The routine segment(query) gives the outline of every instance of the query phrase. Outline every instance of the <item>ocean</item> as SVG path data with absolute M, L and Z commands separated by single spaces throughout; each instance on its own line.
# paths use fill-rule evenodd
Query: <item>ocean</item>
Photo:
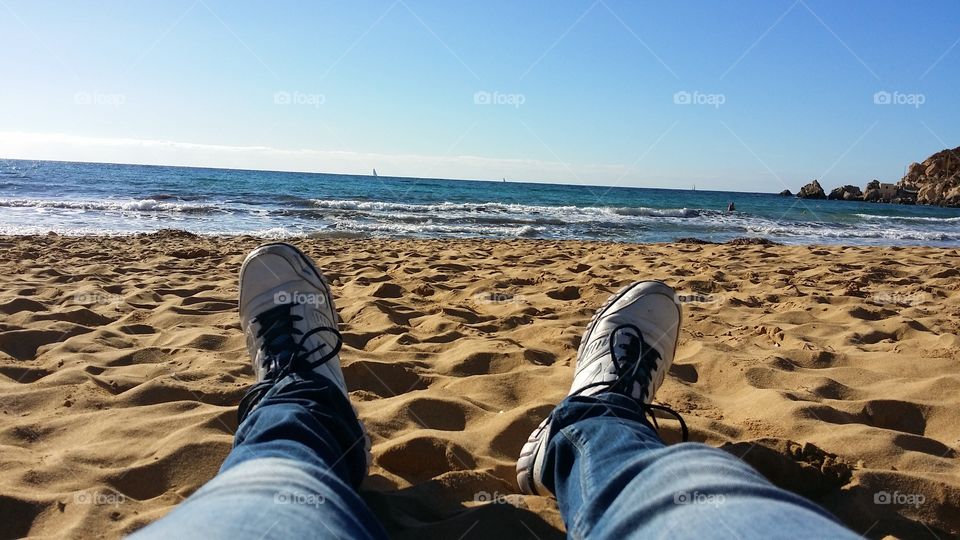
M 277 239 L 310 236 L 378 236 L 432 238 L 527 238 L 597 240 L 639 243 L 667 242 L 690 237 L 720 242 L 739 237 L 760 237 L 787 244 L 910 245 L 960 246 L 960 209 L 833 201 L 813 201 L 760 193 L 562 185 L 495 181 L 473 181 L 175 167 L 12 160 L 0 160 L 0 234 L 34 234 L 52 232 L 70 235 L 126 234 L 174 228 L 201 234 L 247 234 Z M 730 201 L 736 204 L 736 212 L 726 212 Z

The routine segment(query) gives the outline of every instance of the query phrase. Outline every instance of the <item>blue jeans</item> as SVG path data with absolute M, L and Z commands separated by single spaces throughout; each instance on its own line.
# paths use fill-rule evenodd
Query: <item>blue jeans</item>
M 356 491 L 366 472 L 366 453 L 361 426 L 348 400 L 335 385 L 321 376 L 293 374 L 274 385 L 241 423 L 235 437 L 235 442 L 218 475 L 162 519 L 134 533 L 133 538 L 179 539 L 188 538 L 236 540 L 250 539 L 327 537 L 348 539 L 387 538 L 383 528 Z
M 680 538 L 858 538 L 812 502 L 773 486 L 753 469 L 728 453 L 699 444 L 665 445 L 631 399 L 617 394 L 603 394 L 593 397 L 576 396 L 564 400 L 554 412 L 545 466 L 545 484 L 554 491 L 570 537 L 623 538 L 675 537 Z M 197 537 L 221 539 L 327 537 L 352 538 L 385 538 L 385 531 L 355 490 L 365 472 L 365 452 L 360 425 L 347 399 L 331 384 L 320 377 L 292 375 L 275 385 L 239 427 L 234 447 L 217 476 L 167 516 L 136 533 L 135 538 L 172 538 Z
M 673 538 L 722 539 L 735 538 L 834 539 L 861 538 L 837 523 L 832 516 L 809 500 L 774 486 L 747 464 L 726 452 L 696 442 L 666 446 L 648 422 L 634 400 L 620 394 L 606 393 L 590 397 L 576 396 L 565 399 L 553 413 L 550 438 L 544 464 L 544 483 L 556 496 L 570 538 Z

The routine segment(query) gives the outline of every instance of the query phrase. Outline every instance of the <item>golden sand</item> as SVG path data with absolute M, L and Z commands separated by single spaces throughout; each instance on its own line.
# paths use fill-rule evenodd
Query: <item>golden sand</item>
M 960 253 L 957 249 L 675 244 L 635 245 L 578 242 L 307 239 L 295 243 L 318 262 L 336 292 L 345 344 L 340 356 L 351 395 L 372 436 L 374 463 L 362 493 L 394 537 L 562 537 L 564 527 L 552 499 L 517 495 L 514 466 L 521 445 L 538 422 L 566 394 L 580 334 L 595 309 L 616 289 L 636 279 L 661 278 L 688 296 L 678 354 L 657 400 L 684 414 L 693 438 L 744 456 L 773 481 L 823 504 L 857 532 L 874 538 L 960 535 L 960 337 Z M 200 238 L 180 232 L 122 238 L 0 237 L 0 522 L 3 536 L 120 536 L 159 518 L 213 476 L 231 447 L 236 405 L 253 378 L 236 315 L 237 275 L 243 257 L 260 242 L 252 238 Z M 676 424 L 666 421 L 661 432 L 669 442 L 677 439 Z

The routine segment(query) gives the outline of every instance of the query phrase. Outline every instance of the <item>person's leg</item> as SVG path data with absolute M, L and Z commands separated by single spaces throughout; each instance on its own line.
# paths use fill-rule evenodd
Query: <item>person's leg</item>
M 336 329 L 336 314 L 329 288 L 310 260 L 297 249 L 285 244 L 270 244 L 253 251 L 243 265 L 240 277 L 240 315 L 257 382 L 240 404 L 239 423 L 234 446 L 217 476 L 166 516 L 134 534 L 135 538 L 221 538 L 230 540 L 303 537 L 386 538 L 385 532 L 356 491 L 368 470 L 369 440 L 351 405 L 339 363 L 340 336 Z
M 275 385 L 243 422 L 237 432 L 234 446 L 217 476 L 165 517 L 135 534 L 134 538 L 175 538 L 184 536 L 235 540 L 247 538 L 293 538 L 319 536 L 346 538 L 384 538 L 385 534 L 380 524 L 355 490 L 366 473 L 366 453 L 363 433 L 349 403 L 332 383 L 317 375 L 291 375 Z
M 773 486 L 747 464 L 722 451 L 699 444 L 665 445 L 645 418 L 656 407 L 652 402 L 672 363 L 680 332 L 681 308 L 674 290 L 660 281 L 635 282 L 612 296 L 590 321 L 579 349 L 573 381 L 568 397 L 532 432 L 517 461 L 518 483 L 522 491 L 532 494 L 555 494 L 570 537 L 625 538 L 654 537 L 729 538 L 857 538 L 811 502 Z
M 552 417 L 552 430 L 545 457 L 543 484 L 555 494 L 570 537 L 577 538 L 833 538 L 859 538 L 839 524 L 826 512 L 808 500 L 774 486 L 747 464 L 724 451 L 695 443 L 665 445 L 632 398 L 617 393 L 605 393 L 595 396 L 573 396 L 560 403 Z

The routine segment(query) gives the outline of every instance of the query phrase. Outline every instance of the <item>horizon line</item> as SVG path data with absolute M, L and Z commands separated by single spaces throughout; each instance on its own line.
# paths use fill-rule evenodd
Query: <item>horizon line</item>
M 314 170 L 278 169 L 231 167 L 200 165 L 178 165 L 136 162 L 117 162 L 78 160 L 54 159 L 41 159 L 10 157 L 0 156 L 0 161 L 44 162 L 55 163 L 94 165 L 107 165 L 191 169 L 217 170 L 224 171 L 276 173 L 283 174 L 302 174 L 402 180 L 428 180 L 466 182 L 502 183 L 502 181 L 485 178 L 452 178 L 437 176 L 400 176 L 379 174 L 375 176 L 371 174 L 328 172 Z M 693 188 L 685 189 L 681 188 L 626 185 L 613 186 L 602 184 L 559 183 L 552 181 L 520 180 L 506 180 L 506 183 L 514 184 L 571 187 L 652 190 L 685 192 L 689 191 L 709 193 L 736 193 L 750 195 L 778 195 L 780 192 L 767 192 L 711 189 L 697 189 L 695 183 Z

